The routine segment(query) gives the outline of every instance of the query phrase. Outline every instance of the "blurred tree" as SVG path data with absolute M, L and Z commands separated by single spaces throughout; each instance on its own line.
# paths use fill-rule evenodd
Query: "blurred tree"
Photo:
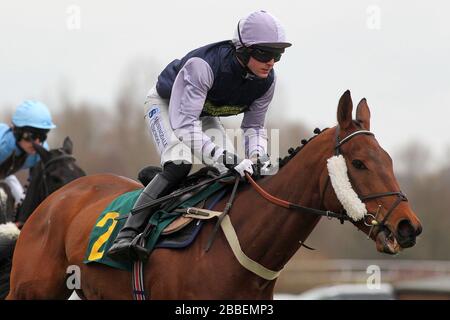
M 395 164 L 395 171 L 401 173 L 406 174 L 414 178 L 430 172 L 431 171 L 436 168 L 435 164 L 432 160 L 432 155 L 431 150 L 429 146 L 420 141 L 411 141 L 400 148 L 399 152 L 394 156 L 397 160 Z

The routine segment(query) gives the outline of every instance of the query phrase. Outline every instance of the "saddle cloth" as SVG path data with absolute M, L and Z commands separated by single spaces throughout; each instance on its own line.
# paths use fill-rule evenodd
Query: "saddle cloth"
M 183 214 L 187 208 L 193 207 L 205 201 L 211 197 L 214 201 L 209 205 L 213 206 L 226 193 L 227 185 L 220 183 L 214 183 L 208 187 L 199 191 L 198 193 L 183 201 L 175 201 L 154 213 L 148 223 L 153 225 L 150 232 L 146 238 L 146 249 L 151 251 L 155 248 L 181 248 L 190 244 L 198 233 L 202 225 L 202 221 L 193 217 L 202 217 L 197 214 Z M 89 242 L 84 261 L 85 264 L 94 263 L 99 263 L 115 268 L 132 271 L 132 261 L 116 261 L 110 258 L 105 254 L 111 246 L 118 233 L 125 223 L 126 218 L 143 189 L 139 189 L 124 194 L 118 197 L 109 204 L 100 215 L 96 222 L 90 236 Z M 190 223 L 195 219 L 195 223 Z M 178 222 L 176 218 L 180 218 Z

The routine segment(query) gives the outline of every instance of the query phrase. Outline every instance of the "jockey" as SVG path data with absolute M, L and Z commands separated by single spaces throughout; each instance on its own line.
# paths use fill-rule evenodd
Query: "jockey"
M 267 137 L 264 125 L 266 112 L 274 94 L 276 79 L 273 68 L 275 63 L 279 61 L 284 50 L 292 45 L 285 40 L 285 33 L 277 18 L 264 11 L 256 11 L 238 22 L 233 40 L 218 42 L 201 47 L 190 52 L 180 60 L 173 60 L 159 75 L 156 85 L 148 93 L 145 103 L 145 117 L 148 128 L 161 158 L 162 172 L 156 175 L 143 191 L 133 207 L 138 207 L 169 193 L 187 176 L 191 169 L 195 159 L 201 159 L 202 163 L 213 165 L 222 173 L 231 169 L 244 177 L 245 172 L 253 174 L 252 166 L 258 157 L 264 157 L 268 162 L 267 149 Z M 131 242 L 142 231 L 153 210 L 149 210 L 129 217 L 107 254 L 113 259 L 144 259 L 148 257 L 146 250 Z M 241 159 L 234 153 L 233 144 L 227 140 L 224 128 L 218 117 L 235 115 L 240 113 L 244 114 L 241 126 L 245 140 L 245 159 Z M 205 131 L 220 133 L 212 139 Z
M 56 127 L 52 121 L 51 115 L 46 105 L 39 101 L 26 100 L 17 107 L 12 119 L 12 126 L 0 122 L 0 179 L 4 179 L 10 187 L 15 200 L 16 205 L 23 199 L 24 191 L 20 183 L 14 174 L 18 170 L 32 168 L 39 162 L 40 158 L 33 147 L 33 143 L 37 143 L 41 144 L 48 150 L 48 145 L 46 141 L 48 132 L 52 129 Z

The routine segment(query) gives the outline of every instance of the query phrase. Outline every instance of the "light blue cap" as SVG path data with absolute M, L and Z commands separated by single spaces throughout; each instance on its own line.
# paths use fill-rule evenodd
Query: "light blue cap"
M 28 126 L 41 129 L 51 129 L 56 128 L 56 125 L 52 122 L 52 118 L 48 108 L 44 103 L 37 101 L 30 100 L 26 100 L 19 105 L 16 110 L 12 118 L 12 123 L 17 127 L 21 127 Z

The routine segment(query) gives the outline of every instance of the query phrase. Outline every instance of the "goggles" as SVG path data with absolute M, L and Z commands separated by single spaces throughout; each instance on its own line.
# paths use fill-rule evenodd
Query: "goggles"
M 279 51 L 271 51 L 267 50 L 257 47 L 250 47 L 249 53 L 251 57 L 252 57 L 258 61 L 264 63 L 266 63 L 274 59 L 275 62 L 278 62 L 281 58 L 283 52 Z
M 22 139 L 29 142 L 33 142 L 39 139 L 41 143 L 45 141 L 46 141 L 49 130 L 45 129 L 40 129 L 29 127 L 23 127 L 19 128 L 16 128 L 18 132 L 17 131 L 18 137 L 17 135 L 18 141 Z

